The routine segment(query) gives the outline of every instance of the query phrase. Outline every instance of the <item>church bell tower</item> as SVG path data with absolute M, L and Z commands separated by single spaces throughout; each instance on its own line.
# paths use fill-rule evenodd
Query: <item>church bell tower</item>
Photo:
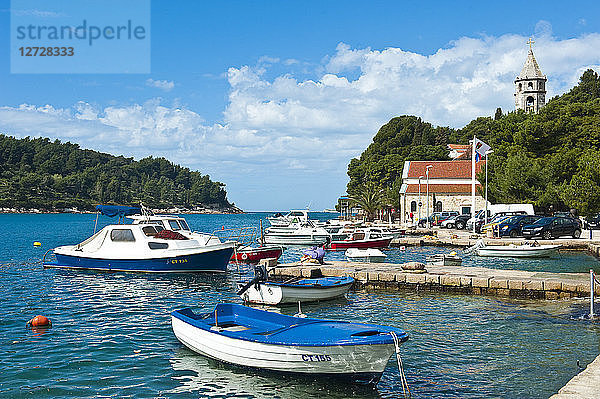
M 521 109 L 529 113 L 531 112 L 536 113 L 545 105 L 546 85 L 547 80 L 546 76 L 542 74 L 541 70 L 534 56 L 531 45 L 535 42 L 530 38 L 527 43 L 529 48 L 527 59 L 520 74 L 515 80 L 515 110 Z

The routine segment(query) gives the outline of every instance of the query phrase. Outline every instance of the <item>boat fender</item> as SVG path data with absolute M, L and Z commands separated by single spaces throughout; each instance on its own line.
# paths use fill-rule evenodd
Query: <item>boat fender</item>
M 42 315 L 37 315 L 26 323 L 26 328 L 43 327 L 51 327 L 52 325 L 51 320 L 46 317 Z

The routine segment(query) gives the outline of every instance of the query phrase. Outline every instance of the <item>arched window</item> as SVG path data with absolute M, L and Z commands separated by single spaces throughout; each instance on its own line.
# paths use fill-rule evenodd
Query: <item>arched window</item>
M 410 212 L 416 212 L 417 208 L 417 202 L 415 201 L 411 201 L 410 208 Z
M 519 83 L 518 87 L 518 91 L 522 91 L 522 83 Z
M 437 201 L 435 205 L 434 213 L 435 212 L 442 212 L 442 203 L 441 201 Z
M 534 83 L 530 82 L 528 84 L 528 89 L 533 89 L 533 84 Z
M 533 97 L 532 96 L 528 96 L 526 100 L 525 109 L 527 112 L 531 112 L 535 111 L 535 101 Z

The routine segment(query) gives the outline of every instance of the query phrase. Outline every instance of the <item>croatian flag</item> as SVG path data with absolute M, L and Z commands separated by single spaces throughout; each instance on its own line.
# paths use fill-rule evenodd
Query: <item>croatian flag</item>
M 486 152 L 492 148 L 489 145 L 482 141 L 476 138 L 475 139 L 473 145 L 474 145 L 475 153 L 475 161 L 478 162 L 480 161 L 482 156 L 485 156 Z

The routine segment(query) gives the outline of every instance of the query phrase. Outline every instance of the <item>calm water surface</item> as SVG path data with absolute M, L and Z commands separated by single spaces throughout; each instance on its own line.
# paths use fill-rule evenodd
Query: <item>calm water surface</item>
M 240 302 L 233 289 L 239 269 L 232 265 L 226 275 L 187 275 L 165 276 L 118 273 L 83 272 L 43 269 L 39 260 L 46 250 L 58 245 L 78 243 L 92 234 L 95 215 L 0 215 L 0 397 L 119 397 L 304 398 L 318 397 L 397 398 L 402 394 L 396 363 L 392 358 L 377 389 L 351 387 L 325 381 L 294 378 L 233 368 L 207 359 L 184 348 L 172 334 L 169 315 L 172 310 L 188 306 L 209 310 L 222 301 Z M 350 293 L 346 299 L 303 306 L 303 312 L 311 316 L 394 325 L 409 331 L 410 340 L 401 346 L 405 370 L 414 398 L 547 398 L 577 373 L 576 360 L 587 365 L 600 351 L 600 326 L 581 319 L 587 312 L 588 301 L 508 301 L 485 297 L 405 292 L 357 292 Z M 595 259 L 581 253 L 568 253 L 554 259 L 518 261 L 487 258 L 465 258 L 465 265 L 564 272 L 600 270 Z M 266 214 L 240 215 L 189 215 L 188 222 L 196 230 L 213 231 L 221 228 L 254 224 Z M 405 251 L 387 251 L 390 261 L 424 260 L 425 255 L 449 249 L 410 248 Z M 37 314 L 45 314 L 53 320 L 53 328 L 44 333 L 25 330 L 25 322 Z M 298 260 L 299 249 L 286 251 L 284 261 Z M 343 259 L 343 253 L 328 253 L 325 259 Z M 295 306 L 280 309 L 287 314 L 296 313 Z M 33 248 L 33 241 L 42 241 L 43 248 Z M 111 219 L 101 218 L 98 225 L 108 224 Z M 239 273 L 247 275 L 249 268 L 241 267 Z

